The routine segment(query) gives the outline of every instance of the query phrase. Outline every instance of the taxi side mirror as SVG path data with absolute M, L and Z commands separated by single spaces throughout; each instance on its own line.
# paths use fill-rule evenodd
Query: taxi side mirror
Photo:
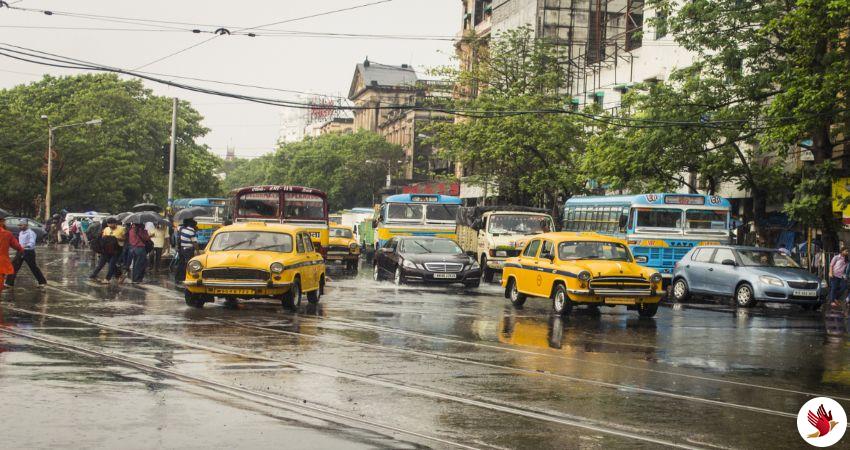
M 635 262 L 641 264 L 646 263 L 648 262 L 648 258 L 645 256 L 636 256 L 635 258 Z

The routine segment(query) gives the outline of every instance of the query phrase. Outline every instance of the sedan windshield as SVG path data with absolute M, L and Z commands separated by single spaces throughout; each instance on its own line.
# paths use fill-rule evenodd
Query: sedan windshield
M 765 250 L 739 250 L 738 252 L 741 257 L 744 266 L 773 267 L 785 267 L 796 268 L 800 266 L 791 258 L 777 251 Z
M 223 232 L 218 234 L 209 245 L 209 251 L 216 251 L 251 250 L 260 251 L 268 251 L 289 253 L 292 252 L 293 246 L 292 238 L 289 234 L 280 233 L 251 231 L 235 231 L 231 232 Z
M 405 239 L 402 242 L 400 251 L 405 253 L 414 254 L 424 254 L 428 253 L 445 254 L 459 254 L 463 252 L 461 248 L 454 242 L 448 239 Z
M 351 230 L 343 228 L 330 228 L 330 237 L 348 238 L 352 238 L 353 234 Z
M 621 244 L 612 242 L 580 241 L 569 241 L 560 243 L 558 249 L 560 260 L 601 260 L 624 261 L 631 261 L 631 257 L 627 248 Z
M 490 216 L 489 223 L 488 232 L 492 234 L 519 234 L 523 235 L 544 233 L 550 231 L 550 222 L 547 216 L 523 215 L 517 215 L 499 214 Z

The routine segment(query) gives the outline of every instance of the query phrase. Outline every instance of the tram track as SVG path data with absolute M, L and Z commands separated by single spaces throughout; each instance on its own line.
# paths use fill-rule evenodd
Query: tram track
M 0 304 L 3 309 L 15 312 L 45 317 L 57 320 L 87 325 L 93 327 L 160 340 L 174 345 L 261 361 L 286 364 L 303 371 L 361 382 L 382 388 L 391 389 L 433 399 L 452 402 L 500 413 L 561 425 L 632 440 L 674 448 L 700 448 L 691 445 L 650 436 L 650 429 L 636 429 L 629 431 L 613 423 L 600 423 L 587 419 L 551 411 L 542 411 L 469 396 L 464 396 L 440 391 L 412 384 L 379 378 L 371 375 L 342 370 L 337 368 L 283 358 L 266 356 L 253 353 L 248 353 L 193 343 L 170 337 L 127 328 L 104 324 L 93 321 L 12 307 Z M 131 362 L 134 367 L 164 370 L 171 374 L 213 383 L 221 383 L 161 368 L 145 363 L 83 347 L 77 344 L 68 344 L 29 333 L 0 329 L 0 331 L 53 343 L 71 349 L 78 348 L 84 352 L 109 358 L 117 362 L 124 360 Z M 462 444 L 461 448 L 473 448 Z M 416 434 L 420 437 L 428 435 Z

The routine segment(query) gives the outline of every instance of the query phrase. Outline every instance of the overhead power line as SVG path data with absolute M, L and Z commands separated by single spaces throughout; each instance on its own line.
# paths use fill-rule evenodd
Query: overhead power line
M 498 110 L 455 109 L 438 107 L 425 107 L 412 104 L 406 105 L 384 105 L 380 109 L 391 110 L 411 110 L 442 113 L 475 118 L 490 119 L 501 118 L 529 114 L 563 114 L 579 116 L 595 122 L 627 128 L 695 127 L 721 129 L 739 129 L 745 125 L 751 130 L 764 130 L 794 123 L 799 120 L 846 112 L 848 109 L 788 117 L 765 117 L 753 119 L 703 120 L 692 121 L 664 120 L 596 115 L 568 109 Z M 0 56 L 46 66 L 82 70 L 110 72 L 127 75 L 190 91 L 254 102 L 262 104 L 299 109 L 314 109 L 318 108 L 353 111 L 376 109 L 371 106 L 329 105 L 300 102 L 266 97 L 253 96 L 209 89 L 155 77 L 142 72 L 121 69 L 61 56 L 44 56 L 46 52 L 0 43 Z M 774 121 L 778 123 L 760 125 L 755 122 Z

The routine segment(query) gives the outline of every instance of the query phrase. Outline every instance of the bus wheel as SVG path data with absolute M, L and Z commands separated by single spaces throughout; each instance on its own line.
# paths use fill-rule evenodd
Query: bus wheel
M 494 277 L 495 271 L 487 266 L 487 257 L 482 254 L 480 264 L 481 268 L 483 277 L 483 281 L 490 283 L 493 281 Z

